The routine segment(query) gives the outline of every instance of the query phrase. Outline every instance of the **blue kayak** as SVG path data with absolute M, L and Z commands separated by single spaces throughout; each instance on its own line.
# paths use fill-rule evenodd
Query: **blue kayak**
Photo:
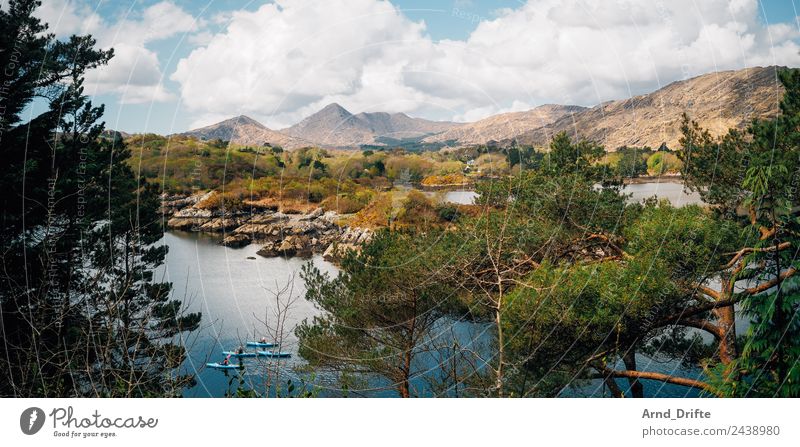
M 221 369 L 237 369 L 244 366 L 230 364 L 226 365 L 218 363 L 214 362 L 216 363 L 206 363 L 206 366 L 210 368 Z
M 223 351 L 222 354 L 227 356 L 243 358 L 256 357 L 257 354 L 252 352 L 247 352 L 239 353 L 232 351 Z
M 270 348 L 275 346 L 275 344 L 274 343 L 250 341 L 246 343 L 247 346 L 256 347 Z
M 287 352 L 267 351 L 257 351 L 257 354 L 260 356 L 278 358 L 286 358 L 291 356 L 291 353 Z

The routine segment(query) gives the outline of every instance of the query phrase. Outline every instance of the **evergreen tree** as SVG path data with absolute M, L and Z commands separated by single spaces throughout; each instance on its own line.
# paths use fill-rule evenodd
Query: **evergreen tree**
M 101 138 L 103 106 L 93 106 L 82 91 L 85 72 L 107 63 L 114 51 L 97 50 L 92 36 L 75 36 L 59 42 L 33 14 L 41 2 L 32 0 L 12 0 L 0 13 L 0 62 L 4 67 L 0 149 L 5 165 L 0 183 L 3 204 L 0 232 L 3 250 L 0 295 L 0 329 L 4 337 L 0 349 L 0 395 L 26 397 L 55 396 L 112 396 L 175 395 L 189 378 L 172 374 L 182 359 L 184 349 L 171 343 L 175 335 L 198 326 L 200 314 L 182 315 L 180 303 L 169 299 L 170 284 L 155 282 L 152 270 L 163 262 L 167 247 L 154 245 L 162 237 L 157 190 L 132 172 L 125 162 L 130 155 L 120 138 Z M 29 122 L 23 122 L 21 112 L 35 103 L 47 109 Z
M 418 356 L 429 349 L 428 344 L 432 329 L 447 308 L 445 304 L 450 294 L 448 287 L 435 277 L 442 261 L 425 254 L 436 238 L 430 236 L 381 231 L 357 254 L 351 251 L 342 263 L 342 272 L 332 279 L 310 263 L 304 267 L 302 275 L 308 289 L 306 297 L 326 313 L 301 324 L 296 330 L 300 343 L 300 354 L 313 365 L 340 371 L 354 371 L 379 375 L 388 381 L 401 397 L 410 397 L 415 393 L 410 381 L 421 372 L 417 360 Z

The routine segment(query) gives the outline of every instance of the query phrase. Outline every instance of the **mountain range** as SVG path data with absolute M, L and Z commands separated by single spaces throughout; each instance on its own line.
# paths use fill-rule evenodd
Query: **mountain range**
M 335 148 L 357 148 L 363 145 L 383 145 L 399 140 L 409 140 L 436 145 L 462 146 L 489 143 L 509 144 L 514 141 L 539 147 L 546 146 L 554 134 L 563 131 L 576 138 L 586 138 L 598 141 L 610 151 L 622 146 L 649 146 L 655 148 L 665 143 L 670 149 L 679 146 L 681 116 L 684 112 L 716 136 L 732 128 L 743 128 L 754 118 L 774 116 L 778 111 L 783 89 L 777 77 L 776 67 L 755 67 L 741 70 L 716 72 L 672 83 L 651 93 L 603 103 L 590 108 L 573 105 L 546 104 L 527 111 L 503 113 L 470 123 L 434 121 L 411 117 L 403 113 L 374 112 L 353 114 L 338 104 L 330 104 L 294 125 L 280 130 L 273 130 L 246 116 L 238 116 L 213 125 L 189 131 L 183 134 L 203 139 L 217 138 L 247 145 L 273 144 L 290 149 L 311 145 Z
M 684 112 L 714 135 L 724 134 L 731 128 L 744 129 L 753 119 L 775 116 L 778 112 L 784 89 L 777 77 L 776 67 L 757 67 L 742 70 L 718 72 L 672 83 L 652 93 L 621 100 L 607 102 L 581 112 L 562 117 L 548 125 L 513 136 L 518 142 L 538 146 L 546 145 L 555 133 L 564 131 L 573 136 L 599 141 L 610 151 L 622 146 L 659 147 L 663 142 L 670 148 L 677 148 L 679 144 L 681 119 Z

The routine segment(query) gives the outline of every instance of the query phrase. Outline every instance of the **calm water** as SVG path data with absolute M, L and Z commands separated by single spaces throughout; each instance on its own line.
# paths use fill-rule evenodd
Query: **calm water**
M 473 205 L 478 194 L 474 191 L 470 190 L 455 190 L 453 191 L 448 191 L 444 193 L 443 200 L 445 202 L 466 205 Z
M 702 200 L 697 192 L 685 192 L 682 183 L 666 182 L 650 182 L 652 183 L 630 184 L 623 186 L 623 192 L 631 195 L 630 201 L 638 202 L 653 196 L 663 199 L 668 199 L 674 206 L 683 206 L 691 204 L 701 204 Z M 469 205 L 474 203 L 477 193 L 471 190 L 454 190 L 444 192 L 441 200 L 444 202 Z
M 251 245 L 236 250 L 219 245 L 219 237 L 192 233 L 168 232 L 163 240 L 170 248 L 162 273 L 166 280 L 173 282 L 173 295 L 184 302 L 189 311 L 202 312 L 203 318 L 200 330 L 184 342 L 189 348 L 190 357 L 185 364 L 187 370 L 197 375 L 198 385 L 187 391 L 186 396 L 222 396 L 228 388 L 228 380 L 236 374 L 205 368 L 205 363 L 223 360 L 221 350 L 232 350 L 250 340 L 258 340 L 263 336 L 272 341 L 279 332 L 285 337 L 281 350 L 295 353 L 290 360 L 274 361 L 247 359 L 245 374 L 251 385 L 263 386 L 262 374 L 268 368 L 280 367 L 287 371 L 298 364 L 296 340 L 291 328 L 304 319 L 312 317 L 318 313 L 312 304 L 302 298 L 305 291 L 298 271 L 307 260 L 296 258 L 266 258 L 256 255 L 259 245 Z M 285 314 L 284 331 L 278 330 L 278 309 L 284 307 L 290 298 L 294 302 Z M 336 268 L 318 256 L 310 260 L 323 271 L 335 274 Z M 276 294 L 280 291 L 280 303 L 276 301 Z
M 663 199 L 667 199 L 675 206 L 683 206 L 693 204 L 701 204 L 702 201 L 698 193 L 694 192 L 686 193 L 682 183 L 666 182 L 652 183 L 630 184 L 624 186 L 623 191 L 625 193 L 631 194 L 631 200 L 637 202 L 653 196 Z
M 180 232 L 168 232 L 162 241 L 170 247 L 167 261 L 158 273 L 173 284 L 173 296 L 183 301 L 189 311 L 203 312 L 202 328 L 184 340 L 190 355 L 184 366 L 186 371 L 196 375 L 197 384 L 184 392 L 187 397 L 219 397 L 236 388 L 241 380 L 246 388 L 257 390 L 264 394 L 268 388 L 275 393 L 274 383 L 284 383 L 290 377 L 296 384 L 301 377 L 321 388 L 321 395 L 340 396 L 334 375 L 321 371 L 309 372 L 297 354 L 297 340 L 293 332 L 294 327 L 303 320 L 319 314 L 318 310 L 304 298 L 305 290 L 299 271 L 304 263 L 312 262 L 323 271 L 335 275 L 338 269 L 318 256 L 309 259 L 291 258 L 264 258 L 257 255 L 258 244 L 236 249 L 219 245 L 219 236 Z M 282 338 L 281 350 L 291 352 L 293 356 L 288 360 L 244 359 L 244 370 L 227 372 L 204 367 L 207 362 L 222 361 L 222 350 L 232 350 L 250 340 L 257 340 L 264 336 L 270 341 Z M 432 342 L 439 346 L 451 346 L 455 339 L 461 345 L 484 351 L 491 342 L 491 326 L 449 321 L 441 324 L 434 333 Z M 440 394 L 429 387 L 429 380 L 439 377 L 442 372 L 441 364 L 448 364 L 449 355 L 446 349 L 420 356 L 417 368 L 419 376 L 412 382 L 419 395 Z M 656 195 L 667 198 L 677 205 L 695 202 L 700 199 L 682 193 L 682 185 L 671 183 L 628 185 L 625 190 L 634 194 L 634 200 Z M 395 391 L 386 389 L 385 381 L 366 376 L 361 388 L 350 394 L 369 396 L 395 396 Z M 698 393 L 689 389 L 652 382 L 644 382 L 648 394 L 674 397 L 693 396 Z M 640 358 L 640 368 L 682 375 L 697 375 L 700 371 L 686 371 L 674 362 L 659 363 L 651 359 Z M 476 195 L 474 191 L 459 190 L 444 192 L 443 201 L 464 204 L 472 203 Z M 565 396 L 602 396 L 602 388 L 599 383 L 565 392 Z M 285 316 L 282 329 L 278 328 L 281 313 Z M 290 301 L 291 305 L 285 312 L 277 312 Z
M 261 246 L 255 245 L 235 249 L 219 245 L 220 237 L 187 232 L 168 232 L 162 241 L 170 247 L 165 266 L 157 273 L 173 283 L 173 295 L 184 302 L 189 311 L 203 313 L 202 328 L 184 341 L 190 355 L 184 366 L 186 371 L 196 375 L 197 385 L 186 390 L 184 395 L 188 397 L 220 397 L 235 389 L 242 379 L 246 388 L 258 390 L 265 395 L 269 384 L 270 394 L 274 394 L 275 376 L 283 386 L 288 378 L 297 383 L 302 378 L 318 387 L 322 396 L 338 396 L 343 394 L 338 387 L 335 375 L 322 371 L 307 372 L 304 361 L 297 355 L 297 340 L 293 332 L 295 326 L 303 320 L 319 314 L 318 310 L 304 298 L 305 290 L 300 274 L 301 265 L 310 261 L 324 272 L 336 275 L 337 267 L 317 256 L 311 259 L 289 258 L 265 258 L 255 254 Z M 417 376 L 411 383 L 418 395 L 429 396 L 440 393 L 431 389 L 429 382 L 442 374 L 439 364 L 452 358 L 449 349 L 457 339 L 460 346 L 483 351 L 490 339 L 487 325 L 443 320 L 433 332 L 429 348 L 438 347 L 429 354 L 419 355 L 416 365 Z M 205 367 L 206 362 L 222 361 L 222 350 L 232 350 L 250 340 L 258 340 L 263 336 L 272 342 L 280 332 L 284 337 L 281 350 L 293 353 L 287 360 L 243 359 L 244 370 L 224 371 Z M 350 388 L 349 395 L 386 397 L 397 395 L 384 380 L 373 377 L 362 377 L 359 386 Z M 277 309 L 283 308 L 291 297 L 292 304 L 287 311 L 283 331 L 276 331 L 278 320 Z M 276 294 L 280 291 L 280 301 L 276 301 Z

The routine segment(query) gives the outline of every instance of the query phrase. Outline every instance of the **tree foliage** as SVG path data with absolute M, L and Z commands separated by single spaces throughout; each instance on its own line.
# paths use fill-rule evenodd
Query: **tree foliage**
M 424 254 L 432 238 L 408 233 L 382 231 L 360 253 L 350 252 L 343 262 L 341 273 L 335 277 L 323 274 L 312 264 L 305 265 L 302 275 L 308 289 L 306 298 L 324 311 L 323 315 L 304 322 L 296 330 L 300 343 L 300 354 L 313 365 L 345 372 L 353 370 L 379 376 L 387 380 L 400 396 L 407 397 L 416 394 L 411 382 L 419 372 L 416 358 L 426 350 L 432 329 L 447 307 L 450 292 L 446 284 L 436 280 L 437 262 Z
M 0 185 L 3 190 L 2 238 L 3 260 L 0 293 L 0 323 L 4 337 L 0 349 L 0 396 L 113 396 L 176 395 L 190 378 L 173 374 L 184 356 L 183 348 L 171 342 L 173 337 L 198 325 L 199 314 L 182 315 L 180 303 L 169 299 L 170 284 L 156 282 L 152 270 L 163 262 L 167 248 L 156 244 L 163 234 L 160 223 L 158 191 L 133 173 L 125 161 L 131 155 L 118 138 L 101 138 L 103 107 L 93 106 L 83 93 L 83 77 L 87 70 L 106 64 L 114 52 L 97 50 L 92 36 L 75 36 L 59 42 L 33 14 L 40 1 L 12 0 L 0 13 L 3 40 L 0 56 L 10 94 L 2 97 L 3 131 L 0 150 L 6 163 Z M 45 112 L 24 123 L 20 114 L 36 100 L 45 102 Z

